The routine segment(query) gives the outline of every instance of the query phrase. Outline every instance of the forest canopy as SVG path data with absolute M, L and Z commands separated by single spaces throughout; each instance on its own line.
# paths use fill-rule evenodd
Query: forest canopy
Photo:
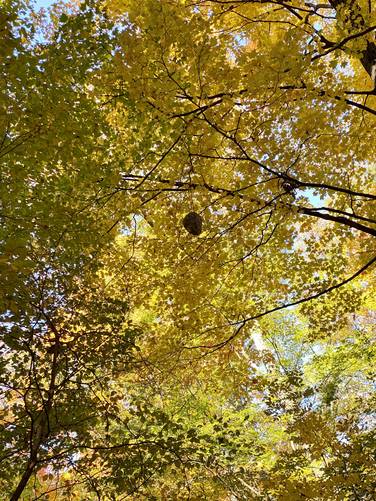
M 376 492 L 375 389 L 376 133 L 376 11 L 370 0 L 330 0 L 326 3 L 298 0 L 115 0 L 59 1 L 44 9 L 26 0 L 3 0 L 0 6 L 0 180 L 0 490 L 4 499 L 17 500 L 303 500 L 373 500 Z

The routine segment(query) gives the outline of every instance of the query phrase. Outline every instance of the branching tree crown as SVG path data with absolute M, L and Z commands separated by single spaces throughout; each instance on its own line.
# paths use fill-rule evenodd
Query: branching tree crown
M 114 0 L 56 4 L 47 12 L 34 10 L 28 1 L 8 0 L 0 8 L 2 78 L 0 84 L 0 268 L 1 272 L 0 319 L 0 449 L 1 490 L 11 501 L 46 499 L 221 499 L 226 500 L 373 499 L 375 483 L 374 452 L 374 313 L 375 216 L 376 14 L 369 1 L 357 0 L 318 2 L 225 0 Z

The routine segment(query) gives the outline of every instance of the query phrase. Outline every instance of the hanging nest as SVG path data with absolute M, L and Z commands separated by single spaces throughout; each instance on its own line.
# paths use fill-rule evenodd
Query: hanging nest
M 184 218 L 182 222 L 185 229 L 191 234 L 195 236 L 197 236 L 201 234 L 202 230 L 202 217 L 198 214 L 194 212 L 189 212 Z

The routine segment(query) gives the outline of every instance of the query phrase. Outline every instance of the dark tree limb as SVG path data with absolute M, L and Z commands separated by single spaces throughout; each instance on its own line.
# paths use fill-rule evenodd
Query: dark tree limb
M 286 203 L 286 207 L 292 210 L 297 209 L 297 213 L 317 218 L 330 221 L 353 228 L 376 237 L 376 229 L 354 220 L 355 219 L 366 221 L 372 224 L 376 224 L 374 220 L 336 209 L 326 208 L 325 207 L 319 208 L 296 207 L 292 204 Z M 154 178 L 149 181 L 165 184 L 169 184 L 172 188 L 167 188 L 167 191 L 177 191 L 191 189 L 204 188 L 211 192 L 233 196 L 238 196 L 243 199 L 246 196 L 241 192 L 253 185 L 234 190 L 216 187 L 206 183 L 193 183 L 186 181 L 176 181 L 160 178 Z M 333 187 L 318 183 L 304 183 L 291 177 L 280 174 L 280 178 L 289 180 L 295 184 L 298 188 L 303 187 L 334 189 L 334 190 L 355 196 L 366 196 L 367 198 L 376 199 L 376 195 L 366 194 L 361 194 L 345 188 Z M 265 202 L 255 198 L 250 197 L 249 200 L 265 207 L 273 204 L 275 200 Z M 122 178 L 126 181 L 136 181 L 143 176 L 128 174 Z M 127 188 L 119 186 L 118 191 L 136 191 L 140 183 L 136 186 Z M 164 189 L 154 188 L 147 191 L 155 191 L 158 195 Z M 334 215 L 322 213 L 323 210 L 338 214 Z M 281 193 L 277 198 L 283 195 Z
M 360 27 L 365 27 L 366 23 L 361 13 L 361 9 L 355 0 L 329 0 L 329 2 L 333 8 L 337 11 L 343 6 L 349 7 L 352 16 L 349 16 L 347 23 L 349 31 L 359 29 L 359 26 L 354 26 L 355 18 Z M 360 60 L 365 70 L 371 78 L 373 83 L 376 84 L 376 44 L 372 41 L 366 40 L 366 47 L 363 51 Z
M 227 325 L 218 326 L 224 328 L 224 327 L 233 326 L 237 328 L 232 335 L 220 343 L 209 345 L 184 346 L 184 349 L 192 350 L 193 349 L 207 349 L 211 350 L 210 353 L 222 348 L 236 338 L 247 323 L 251 321 L 256 320 L 272 313 L 291 307 L 299 305 L 318 298 L 340 288 L 353 280 L 362 274 L 376 262 L 376 256 L 375 256 L 354 274 L 340 282 L 321 291 L 304 298 L 272 308 L 239 321 L 234 322 Z M 214 331 L 215 328 L 209 329 Z

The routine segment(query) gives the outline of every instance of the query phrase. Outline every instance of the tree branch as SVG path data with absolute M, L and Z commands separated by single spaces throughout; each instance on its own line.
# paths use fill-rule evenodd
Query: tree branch
M 246 318 L 241 321 L 234 322 L 228 325 L 231 326 L 238 326 L 233 334 L 225 340 L 219 343 L 212 345 L 184 346 L 183 348 L 191 350 L 194 349 L 207 349 L 215 351 L 221 348 L 236 338 L 241 331 L 248 322 L 258 319 L 270 314 L 290 307 L 299 305 L 318 298 L 331 292 L 345 285 L 355 279 L 373 265 L 376 261 L 376 255 L 365 265 L 355 273 L 346 279 L 336 284 L 310 296 L 279 306 L 273 308 Z M 224 328 L 228 326 L 220 326 Z
M 329 220 L 353 228 L 376 237 L 376 230 L 373 228 L 352 220 L 351 218 L 362 220 L 375 224 L 375 221 L 364 217 L 355 215 L 339 210 L 328 208 L 309 208 L 298 206 L 298 213 L 314 217 L 325 220 Z M 204 188 L 214 193 L 221 193 L 230 196 L 238 196 L 244 200 L 245 195 L 241 192 L 260 183 L 260 182 L 241 188 L 234 190 L 216 187 L 206 183 L 193 183 L 186 181 L 176 181 L 159 178 L 149 180 L 164 184 L 168 184 L 179 188 L 190 189 Z M 329 185 L 325 185 L 318 183 L 303 183 L 289 176 L 281 175 L 279 177 L 290 181 L 298 187 L 317 187 L 329 189 L 334 189 Z M 267 202 L 257 198 L 249 197 L 249 200 L 259 205 L 263 205 L 263 208 L 272 204 L 274 200 Z M 334 191 L 339 191 L 348 194 L 360 196 L 360 194 L 344 188 L 338 188 Z M 142 178 L 142 176 L 128 174 L 124 176 L 124 180 L 136 180 Z M 318 210 L 320 210 L 342 214 L 337 216 L 322 213 Z M 286 207 L 295 210 L 296 208 L 293 204 L 285 203 Z M 136 187 L 127 189 L 122 187 L 118 188 L 120 190 L 136 190 L 140 183 Z M 368 195 L 369 198 L 376 199 L 375 195 Z M 165 191 L 158 188 L 154 190 L 157 192 Z M 177 191 L 173 187 L 167 191 Z M 270 179 L 262 182 L 269 182 Z M 366 194 L 361 195 L 366 197 Z M 151 188 L 149 191 L 153 191 Z M 283 194 L 277 195 L 282 196 Z
M 373 84 L 375 84 L 376 78 L 376 44 L 366 39 L 366 48 L 362 52 L 360 60 L 364 68 L 372 80 Z M 329 0 L 329 2 L 334 9 L 338 12 L 339 7 L 345 5 L 350 8 L 351 14 L 348 18 L 347 24 L 349 31 L 354 28 L 354 20 L 358 18 L 358 22 L 361 26 L 365 26 L 365 20 L 361 14 L 361 10 L 359 6 L 355 0 L 347 1 L 349 0 Z

